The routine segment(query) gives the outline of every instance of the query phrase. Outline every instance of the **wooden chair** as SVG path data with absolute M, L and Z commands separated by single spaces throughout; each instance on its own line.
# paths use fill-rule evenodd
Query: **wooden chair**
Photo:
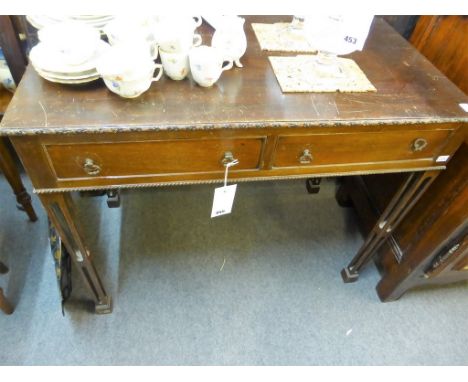
M 20 42 L 13 17 L 7 16 L 0 16 L 0 44 L 13 77 L 16 83 L 18 84 L 26 68 L 27 61 Z M 30 197 L 23 184 L 10 147 L 8 139 L 0 137 L 0 169 L 4 174 L 12 189 L 20 206 L 19 208 L 25 211 L 31 221 L 37 221 L 37 216 L 32 206 Z M 7 314 L 13 313 L 13 307 L 5 297 L 0 287 L 0 310 Z M 7 94 L 0 96 L 0 121 L 11 97 Z M 0 274 L 8 273 L 8 269 L 4 264 L 0 262 Z
M 16 84 L 19 83 L 25 70 L 27 64 L 27 60 L 20 42 L 18 28 L 15 24 L 15 19 L 10 16 L 0 16 L 0 44 L 9 67 Z M 31 221 L 36 221 L 37 217 L 31 203 L 31 197 L 27 192 L 21 180 L 19 172 L 15 164 L 8 140 L 5 138 L 0 138 L 0 169 L 4 173 L 7 180 L 11 186 L 16 196 L 17 202 L 21 205 L 20 209 L 24 210 Z M 0 121 L 2 117 L 4 110 L 0 110 Z M 19 23 L 16 20 L 16 25 Z M 5 107 L 8 105 L 2 105 Z

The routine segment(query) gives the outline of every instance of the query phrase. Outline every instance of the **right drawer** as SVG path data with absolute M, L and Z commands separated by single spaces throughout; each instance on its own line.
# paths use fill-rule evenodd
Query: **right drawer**
M 431 160 L 435 157 L 453 130 L 446 130 L 402 131 L 342 133 L 328 134 L 317 134 L 290 136 L 280 136 L 276 148 L 273 164 L 273 168 L 357 164 L 368 164 L 392 161 L 406 161 L 426 159 Z

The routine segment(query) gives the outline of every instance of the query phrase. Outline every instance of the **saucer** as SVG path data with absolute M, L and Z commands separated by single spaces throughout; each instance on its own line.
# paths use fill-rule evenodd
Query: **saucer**
M 87 61 L 79 65 L 68 65 L 60 61 L 60 54 L 53 51 L 46 45 L 41 42 L 31 49 L 29 57 L 34 67 L 47 72 L 75 75 L 80 75 L 84 72 L 93 71 L 96 67 L 96 63 L 99 57 L 109 48 L 109 44 L 103 41 L 100 41 L 93 57 Z

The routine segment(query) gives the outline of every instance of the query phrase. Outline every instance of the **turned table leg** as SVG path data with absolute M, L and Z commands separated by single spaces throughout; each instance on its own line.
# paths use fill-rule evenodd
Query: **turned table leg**
M 17 168 L 10 151 L 6 144 L 6 138 L 0 138 L 0 168 L 4 174 L 7 180 L 15 193 L 17 202 L 21 205 L 31 221 L 36 221 L 37 217 L 31 203 L 31 197 L 27 192 L 21 180 L 20 175 Z
M 389 237 L 405 216 L 412 208 L 439 173 L 439 171 L 428 171 L 424 172 L 412 172 L 400 187 L 374 226 L 356 255 L 352 260 L 347 267 L 342 270 L 341 274 L 344 282 L 352 282 L 357 281 L 361 269 L 377 252 L 380 247 Z
M 73 202 L 69 193 L 53 193 L 51 194 L 40 194 L 39 196 L 51 220 L 78 269 L 93 298 L 95 305 L 96 313 L 104 314 L 112 312 L 111 301 L 111 297 L 107 294 L 89 254 L 81 235 L 80 228 L 73 210 Z

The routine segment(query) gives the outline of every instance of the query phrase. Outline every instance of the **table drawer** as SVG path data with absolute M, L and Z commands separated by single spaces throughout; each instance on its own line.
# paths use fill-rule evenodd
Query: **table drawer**
M 253 170 L 259 167 L 264 142 L 264 138 L 231 138 L 229 139 L 192 139 L 128 142 L 88 143 L 54 144 L 45 144 L 45 149 L 52 167 L 58 179 L 64 179 L 94 177 L 117 177 L 155 175 L 172 175 L 192 173 L 201 173 L 224 172 L 222 161 L 226 153 L 232 153 L 233 157 L 239 160 L 239 164 L 232 168 L 233 172 L 241 170 Z
M 379 162 L 412 160 L 419 159 L 431 159 L 436 155 L 450 134 L 452 130 L 426 130 L 422 131 L 407 131 L 344 133 L 340 133 L 332 135 L 326 134 L 315 134 L 296 136 L 283 136 L 279 137 L 272 166 L 278 168 L 285 167 L 339 165 L 358 164 L 369 164 Z

